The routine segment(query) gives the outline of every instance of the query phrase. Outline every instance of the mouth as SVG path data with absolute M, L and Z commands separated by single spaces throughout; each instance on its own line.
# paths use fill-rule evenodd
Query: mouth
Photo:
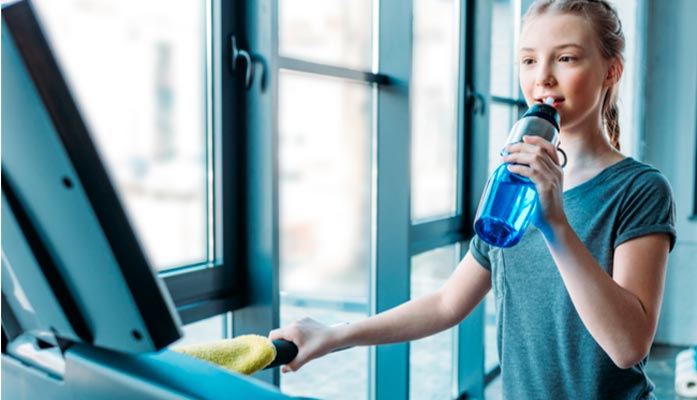
M 539 104 L 545 104 L 544 100 L 550 97 L 554 100 L 552 104 L 551 104 L 553 108 L 558 108 L 559 105 L 564 102 L 565 99 L 563 97 L 551 96 L 543 96 L 538 98 L 537 99 L 536 97 L 535 102 Z

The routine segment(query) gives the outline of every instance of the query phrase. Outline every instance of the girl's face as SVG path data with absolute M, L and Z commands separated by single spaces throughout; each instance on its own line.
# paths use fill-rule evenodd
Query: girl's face
M 596 44 L 596 37 L 591 25 L 581 17 L 571 14 L 556 14 L 550 13 L 537 16 L 526 22 L 520 37 L 519 63 L 520 67 L 520 85 L 528 105 L 541 102 L 550 95 L 555 100 L 553 105 L 559 112 L 563 131 L 588 124 L 599 126 L 603 97 L 606 90 L 614 81 L 608 77 L 610 63 L 604 60 Z

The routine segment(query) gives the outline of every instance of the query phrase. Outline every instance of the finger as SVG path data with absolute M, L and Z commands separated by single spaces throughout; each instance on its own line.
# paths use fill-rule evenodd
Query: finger
M 502 157 L 502 161 L 508 163 L 512 163 L 525 164 L 530 165 L 530 163 L 534 162 L 536 156 L 531 153 L 515 152 L 517 153 L 511 153 L 506 155 Z
M 534 135 L 525 135 L 522 137 L 523 143 L 526 143 L 538 145 L 542 147 L 546 147 L 553 148 L 554 146 L 549 141 L 542 137 Z
M 546 154 L 546 150 L 543 149 L 542 146 L 530 143 L 519 142 L 517 143 L 507 145 L 505 149 L 507 153 L 521 153 L 542 154 Z
M 558 166 L 554 165 L 552 160 L 547 157 L 541 159 L 535 155 L 518 153 L 517 154 L 505 157 L 505 161 L 515 163 L 508 165 L 508 170 L 513 173 L 529 178 L 535 183 L 542 182 L 548 179 L 552 179 L 555 169 L 559 168 Z
M 501 161 L 508 163 L 513 163 L 524 164 L 532 168 L 551 170 L 555 163 L 544 150 L 539 149 L 533 153 L 521 152 L 511 153 L 503 156 Z
M 287 364 L 282 368 L 282 373 L 285 368 L 285 372 L 295 372 L 299 370 L 305 363 L 300 357 L 296 357 L 294 360 Z
M 559 155 L 557 153 L 556 149 L 552 143 L 545 139 L 541 137 L 535 136 L 529 136 L 527 135 L 523 137 L 524 143 L 533 145 L 541 147 L 551 158 L 557 165 L 560 165 Z
M 532 176 L 534 172 L 529 166 L 517 164 L 508 164 L 507 169 L 511 172 L 516 174 L 522 176 L 532 179 Z
M 529 154 L 538 162 L 548 165 L 560 166 L 558 155 L 553 147 L 551 149 L 537 145 L 533 144 L 522 144 L 522 145 L 514 147 L 520 150 L 509 154 Z
M 282 329 L 275 329 L 271 331 L 270 331 L 268 335 L 268 339 L 272 341 L 274 340 L 283 339 L 284 337 L 282 331 Z

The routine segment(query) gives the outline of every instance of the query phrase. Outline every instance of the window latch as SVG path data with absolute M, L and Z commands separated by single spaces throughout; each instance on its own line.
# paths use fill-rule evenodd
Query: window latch
M 231 69 L 234 74 L 235 72 L 241 67 L 237 65 L 241 58 L 244 59 L 245 66 L 244 64 L 245 71 L 244 75 L 245 89 L 248 90 L 251 88 L 253 82 L 254 74 L 254 68 L 251 55 L 245 50 L 237 47 L 236 37 L 232 34 L 230 43 L 231 47 Z

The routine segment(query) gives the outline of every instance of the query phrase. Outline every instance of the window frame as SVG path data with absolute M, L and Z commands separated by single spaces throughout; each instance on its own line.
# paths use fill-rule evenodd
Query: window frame
M 244 272 L 247 255 L 246 231 L 248 224 L 244 217 L 247 212 L 245 191 L 238 188 L 247 187 L 246 143 L 245 134 L 246 125 L 244 120 L 237 117 L 245 114 L 244 88 L 241 76 L 228 73 L 230 56 L 229 39 L 236 32 L 235 28 L 240 26 L 244 10 L 237 3 L 218 0 L 205 0 L 207 12 L 207 46 L 209 54 L 207 62 L 208 114 L 207 134 L 209 142 L 206 154 L 208 168 L 213 168 L 212 178 L 209 182 L 207 205 L 213 209 L 207 212 L 213 215 L 207 233 L 213 235 L 207 239 L 214 241 L 209 246 L 209 263 L 185 266 L 176 269 L 163 271 L 159 273 L 169 291 L 182 323 L 186 324 L 245 307 L 249 303 L 244 288 Z
M 696 105 L 695 120 L 695 151 L 693 157 L 695 163 L 694 167 L 693 196 L 693 205 L 692 214 L 689 218 L 690 221 L 697 222 L 697 107 Z M 697 92 L 695 97 L 697 100 Z
M 457 148 L 457 195 L 455 216 L 417 222 L 410 225 L 409 246 L 409 265 L 413 256 L 448 245 L 461 243 L 459 258 L 463 257 L 469 250 L 467 243 L 474 234 L 473 223 L 480 194 L 488 175 L 488 150 L 489 89 L 490 37 L 492 6 L 489 1 L 479 0 L 474 1 L 462 0 L 460 4 L 459 61 L 458 99 Z M 457 398 L 483 398 L 487 379 L 484 369 L 484 327 L 485 305 L 483 301 L 469 316 L 456 327 L 454 357 L 455 374 L 454 383 Z M 407 283 L 411 275 L 407 273 L 406 277 Z

